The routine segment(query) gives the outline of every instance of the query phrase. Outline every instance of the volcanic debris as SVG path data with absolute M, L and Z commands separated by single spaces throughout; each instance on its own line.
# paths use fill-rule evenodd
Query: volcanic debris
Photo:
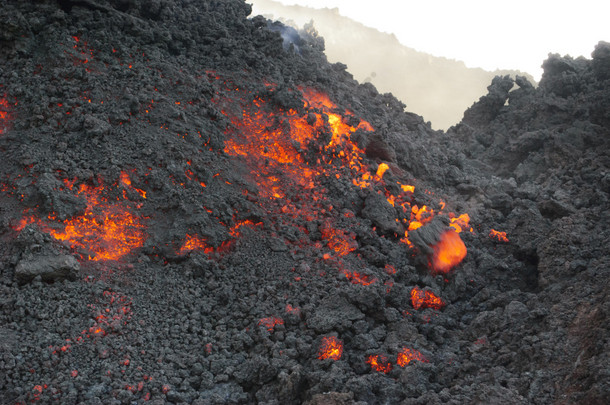
M 357 84 L 342 64 L 328 64 L 323 52 L 325 42 L 312 31 L 298 32 L 250 13 L 250 6 L 240 0 L 173 1 L 163 0 L 5 1 L 0 9 L 0 145 L 1 161 L 0 396 L 6 404 L 47 403 L 131 404 L 144 402 L 210 404 L 516 403 L 601 404 L 610 395 L 608 369 L 608 227 L 610 95 L 610 44 L 600 42 L 589 59 L 549 55 L 537 89 L 524 78 L 496 77 L 483 98 L 464 113 L 464 120 L 446 132 L 434 131 L 390 94 L 379 94 L 371 84 Z

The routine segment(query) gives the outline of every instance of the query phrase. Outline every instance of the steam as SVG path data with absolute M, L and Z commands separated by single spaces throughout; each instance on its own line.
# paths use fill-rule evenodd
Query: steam
M 299 45 L 302 40 L 301 39 L 296 29 L 290 26 L 279 24 L 269 23 L 269 29 L 276 32 L 279 32 L 283 40 L 283 46 L 284 50 L 290 50 L 292 46 L 294 53 L 301 54 Z
M 260 14 L 270 19 L 279 19 L 292 27 L 282 27 L 278 25 L 271 28 L 281 33 L 286 50 L 292 45 L 299 53 L 299 42 L 297 31 L 293 27 L 298 29 L 313 22 L 313 26 L 325 40 L 325 52 L 330 62 L 342 62 L 348 66 L 348 71 L 361 83 L 370 82 L 382 93 L 391 93 L 407 105 L 407 110 L 423 116 L 426 121 L 430 121 L 433 129 L 446 129 L 462 120 L 463 112 L 487 92 L 487 87 L 496 75 L 514 75 L 522 73 L 515 71 L 501 71 L 489 72 L 482 69 L 467 68 L 463 62 L 433 56 L 410 49 L 400 44 L 395 36 L 377 31 L 338 14 L 337 10 L 323 9 L 319 10 L 298 6 L 286 6 L 274 0 L 248 0 L 254 4 L 252 16 Z M 533 83 L 533 77 L 525 74 Z

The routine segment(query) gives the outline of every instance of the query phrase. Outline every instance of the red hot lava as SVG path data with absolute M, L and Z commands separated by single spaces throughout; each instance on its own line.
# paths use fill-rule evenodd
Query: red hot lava
M 11 117 L 11 107 L 5 96 L 0 96 L 0 135 L 4 133 L 8 128 Z
M 439 310 L 445 306 L 445 302 L 430 291 L 425 291 L 418 287 L 414 287 L 411 292 L 411 300 L 413 307 L 417 310 L 423 308 L 430 308 Z
M 490 238 L 502 242 L 509 242 L 506 232 L 502 232 L 491 229 L 489 235 Z
M 400 194 L 393 193 L 394 187 L 387 187 L 385 178 L 391 169 L 387 163 L 381 162 L 374 173 L 365 161 L 364 152 L 351 138 L 356 131 L 374 132 L 372 125 L 366 121 L 355 118 L 352 112 L 340 108 L 325 94 L 310 88 L 300 88 L 303 97 L 305 113 L 275 108 L 260 96 L 252 96 L 233 85 L 215 100 L 233 125 L 228 131 L 224 150 L 227 155 L 241 158 L 247 164 L 258 187 L 259 195 L 270 200 L 281 200 L 281 210 L 271 204 L 272 214 L 281 215 L 282 221 L 291 221 L 293 226 L 301 226 L 303 218 L 308 221 L 323 220 L 322 235 L 337 259 L 346 256 L 358 248 L 353 233 L 336 227 L 324 203 L 326 190 L 320 184 L 323 178 L 349 179 L 358 188 L 370 188 L 385 195 L 387 202 L 404 213 L 403 219 L 395 218 L 406 230 L 402 241 L 409 246 L 408 232 L 424 226 L 444 209 L 445 204 L 441 200 L 440 211 L 436 212 L 428 206 L 415 204 L 413 200 L 414 186 L 398 182 Z M 469 219 L 467 213 L 457 217 L 452 213 L 448 213 L 452 227 L 441 236 L 430 259 L 430 267 L 436 273 L 446 273 L 462 261 L 466 254 L 466 248 L 458 233 L 467 228 Z M 303 152 L 313 145 L 324 152 L 315 164 L 308 163 Z M 330 133 L 330 139 L 321 146 L 319 133 Z M 275 89 L 274 85 L 267 84 L 271 92 Z M 358 122 L 353 126 L 347 122 Z M 333 257 L 327 253 L 324 258 Z
M 264 326 L 269 332 L 273 332 L 274 329 L 276 325 L 283 325 L 284 321 L 280 318 L 274 317 L 266 317 L 268 318 L 263 318 L 259 320 L 258 325 L 260 326 Z
M 467 251 L 466 247 L 457 232 L 451 229 L 442 233 L 439 242 L 433 246 L 434 253 L 431 259 L 431 266 L 434 272 L 446 274 L 463 260 L 466 255 Z
M 397 363 L 400 367 L 404 367 L 412 361 L 418 361 L 428 363 L 428 361 L 420 352 L 413 349 L 408 348 L 404 347 L 397 357 Z
M 343 341 L 333 336 L 324 337 L 320 346 L 318 354 L 318 359 L 322 360 L 327 359 L 331 359 L 336 361 L 340 359 L 342 355 L 343 351 Z
M 390 372 L 392 368 L 392 364 L 388 360 L 388 358 L 384 355 L 372 355 L 367 357 L 366 363 L 370 365 L 373 370 L 380 372 L 386 373 L 386 374 Z
M 20 230 L 29 223 L 37 223 L 42 229 L 58 240 L 65 241 L 74 249 L 86 252 L 88 259 L 93 261 L 118 260 L 133 250 L 142 246 L 145 240 L 144 227 L 140 222 L 140 218 L 133 214 L 127 204 L 118 203 L 110 203 L 104 195 L 105 188 L 102 184 L 94 187 L 82 183 L 77 189 L 76 194 L 84 197 L 86 201 L 86 207 L 83 214 L 61 221 L 54 214 L 50 214 L 45 221 L 32 216 L 24 217 L 16 227 L 16 230 Z M 74 181 L 64 180 L 66 188 L 72 190 Z

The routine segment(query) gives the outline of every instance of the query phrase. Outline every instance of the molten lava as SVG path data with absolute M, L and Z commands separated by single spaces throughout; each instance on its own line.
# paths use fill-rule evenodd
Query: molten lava
M 411 300 L 413 307 L 417 310 L 423 308 L 430 308 L 438 310 L 445 306 L 445 302 L 430 291 L 425 291 L 418 287 L 414 287 L 411 292 Z
M 357 249 L 358 245 L 355 239 L 355 234 L 338 229 L 333 228 L 329 222 L 326 222 L 323 226 L 321 230 L 322 237 L 328 241 L 328 247 L 335 252 L 337 256 L 344 256 Z
M 372 355 L 367 357 L 366 363 L 370 365 L 373 370 L 380 372 L 386 373 L 386 374 L 390 372 L 392 368 L 392 364 L 388 360 L 388 358 L 384 355 Z
M 456 230 L 450 229 L 441 234 L 439 242 L 433 246 L 433 253 L 430 264 L 433 271 L 437 273 L 441 273 L 446 274 L 463 260 L 467 253 L 466 247 Z
M 509 242 L 506 232 L 502 232 L 491 229 L 489 235 L 490 238 L 492 239 L 496 239 L 497 241 L 504 242 Z
M 278 216 L 278 225 L 298 227 L 305 233 L 310 232 L 302 225 L 304 221 L 320 221 L 322 238 L 332 253 L 323 253 L 324 260 L 339 259 L 350 254 L 358 248 L 354 233 L 337 226 L 327 203 L 326 190 L 322 185 L 328 179 L 346 179 L 359 188 L 368 188 L 385 196 L 388 203 L 402 213 L 394 219 L 405 230 L 402 242 L 413 248 L 408 233 L 427 224 L 444 209 L 445 203 L 441 201 L 439 212 L 423 204 L 418 205 L 413 201 L 415 189 L 412 185 L 396 182 L 400 188 L 386 183 L 384 176 L 391 167 L 382 161 L 374 171 L 365 161 L 365 153 L 352 139 L 352 135 L 358 131 L 374 132 L 371 124 L 355 117 L 352 112 L 340 108 L 325 94 L 315 89 L 300 87 L 304 112 L 277 108 L 263 96 L 249 93 L 235 85 L 226 87 L 214 100 L 233 125 L 227 130 L 224 151 L 228 155 L 240 159 L 246 164 L 258 188 L 258 194 L 265 198 L 261 203 L 270 215 Z M 435 254 L 430 260 L 434 272 L 447 272 L 465 257 L 466 248 L 457 233 L 468 228 L 469 217 L 466 213 L 458 217 L 450 212 L 451 232 L 443 234 L 439 243 L 434 248 Z M 376 280 L 347 270 L 345 275 L 354 283 L 368 285 Z M 272 82 L 267 84 L 267 89 L 274 89 Z M 311 156 L 319 156 L 315 163 Z
M 323 337 L 319 350 L 318 355 L 318 359 L 322 360 L 327 359 L 331 359 L 336 361 L 340 359 L 342 355 L 343 351 L 343 341 L 333 336 Z
M 462 232 L 462 231 L 467 229 L 471 232 L 473 232 L 473 228 L 469 226 L 470 218 L 468 214 L 466 213 L 461 215 L 457 217 L 454 217 L 452 213 L 450 213 L 450 226 L 458 233 Z
M 0 135 L 6 131 L 8 127 L 9 121 L 11 118 L 10 112 L 11 110 L 9 103 L 4 96 L 0 96 Z
M 283 325 L 284 321 L 280 318 L 274 317 L 266 317 L 268 318 L 263 318 L 259 320 L 258 325 L 261 326 L 261 325 L 265 327 L 269 332 L 273 332 L 274 329 L 276 325 Z
M 77 194 L 84 194 L 87 204 L 84 214 L 67 220 L 63 222 L 64 227 L 61 231 L 49 227 L 48 232 L 56 239 L 69 242 L 71 247 L 83 249 L 95 253 L 88 258 L 95 261 L 104 260 L 117 260 L 133 250 L 143 245 L 145 237 L 142 231 L 143 227 L 139 222 L 139 218 L 133 215 L 127 208 L 120 204 L 110 204 L 105 202 L 101 194 L 103 187 L 94 188 L 82 185 Z
M 192 251 L 197 250 L 201 250 L 205 252 L 203 253 L 209 254 L 213 252 L 213 248 L 208 245 L 205 238 L 203 238 L 197 235 L 193 235 L 187 234 L 183 243 L 179 251 L 180 255 Z
M 53 213 L 44 221 L 32 216 L 24 216 L 15 228 L 19 230 L 29 223 L 37 223 L 41 229 L 58 240 L 67 242 L 72 248 L 86 252 L 87 258 L 94 261 L 113 260 L 118 260 L 133 250 L 142 246 L 145 240 L 144 227 L 140 222 L 140 218 L 134 215 L 125 203 L 110 203 L 103 195 L 105 189 L 103 185 L 94 187 L 82 183 L 76 194 L 83 196 L 86 200 L 86 207 L 84 213 L 60 222 Z M 74 181 L 70 182 L 66 180 L 65 184 L 68 189 L 72 190 Z
M 400 367 L 404 367 L 412 361 L 418 361 L 428 363 L 428 361 L 420 352 L 413 349 L 408 348 L 404 347 L 397 357 L 397 363 Z

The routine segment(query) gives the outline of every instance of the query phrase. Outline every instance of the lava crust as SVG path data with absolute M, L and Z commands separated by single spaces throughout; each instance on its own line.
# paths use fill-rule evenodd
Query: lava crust
M 250 6 L 240 0 L 5 1 L 0 12 L 3 27 L 0 37 L 0 219 L 0 395 L 2 404 L 53 403 L 80 404 L 188 403 L 195 404 L 412 404 L 471 403 L 602 404 L 610 396 L 608 342 L 610 147 L 610 44 L 599 42 L 590 60 L 550 55 L 537 89 L 524 78 L 495 77 L 486 95 L 465 112 L 463 121 L 446 132 L 435 131 L 390 94 L 379 94 L 371 84 L 358 84 L 341 64 L 327 63 L 323 40 L 313 31 L 299 33 L 250 13 Z

